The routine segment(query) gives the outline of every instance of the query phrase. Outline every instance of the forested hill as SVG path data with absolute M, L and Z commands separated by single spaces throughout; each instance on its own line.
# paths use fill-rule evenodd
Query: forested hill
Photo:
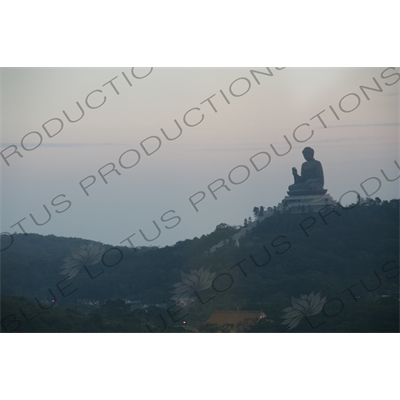
M 59 318 L 65 320 L 65 308 L 75 308 L 82 313 L 81 317 L 98 313 L 112 300 L 124 299 L 121 318 L 134 314 L 137 321 L 150 315 L 143 307 L 170 318 L 167 324 L 176 327 L 183 322 L 179 315 L 185 315 L 185 323 L 198 328 L 203 326 L 214 310 L 263 310 L 268 317 L 255 326 L 247 327 L 248 331 L 278 332 L 285 328 L 281 325 L 284 308 L 292 306 L 292 298 L 319 292 L 331 302 L 329 308 L 324 309 L 325 319 L 317 331 L 350 332 L 398 331 L 399 200 L 388 202 L 365 202 L 348 210 L 327 207 L 319 213 L 289 214 L 275 214 L 261 222 L 237 243 L 230 238 L 239 230 L 221 223 L 213 233 L 162 248 L 138 248 L 103 246 L 83 239 L 48 236 L 14 234 L 12 244 L 8 236 L 2 236 L 1 280 L 2 300 L 2 318 L 20 313 L 22 302 L 27 302 L 45 314 L 45 307 L 50 308 L 56 325 L 57 314 L 53 311 L 59 307 Z M 58 328 L 54 331 L 92 331 L 87 323 L 76 322 L 68 328 Z M 121 331 L 143 331 L 143 324 L 124 325 L 121 321 Z M 309 325 L 302 323 L 292 331 L 312 331 Z M 166 315 L 166 311 L 178 302 L 181 307 Z M 227 244 L 211 252 L 210 248 L 223 241 Z M 25 321 L 20 329 L 30 331 L 29 322 Z M 94 331 L 113 331 L 110 327 L 103 329 L 101 324 Z M 50 317 L 46 326 L 49 331 L 52 323 Z M 119 319 L 117 310 L 113 318 Z

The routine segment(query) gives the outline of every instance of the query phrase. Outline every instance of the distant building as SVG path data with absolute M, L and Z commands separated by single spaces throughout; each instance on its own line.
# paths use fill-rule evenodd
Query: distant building
M 100 306 L 100 302 L 99 300 L 89 299 L 82 299 L 78 298 L 76 301 L 79 303 L 90 306 L 96 306 L 96 307 Z
M 239 329 L 243 329 L 249 327 L 254 324 L 258 322 L 261 318 L 266 318 L 267 316 L 262 310 L 258 311 L 244 310 L 215 310 L 206 322 L 206 324 L 214 324 L 221 328 L 225 326 L 229 332 L 235 332 Z

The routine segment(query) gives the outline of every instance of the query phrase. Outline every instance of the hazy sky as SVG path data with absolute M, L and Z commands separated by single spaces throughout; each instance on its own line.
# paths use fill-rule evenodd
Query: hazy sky
M 269 68 L 227 68 L 163 68 L 77 69 L 23 68 L 2 70 L 2 147 L 4 159 L 0 159 L 2 171 L 2 232 L 21 232 L 18 221 L 27 232 L 77 237 L 117 245 L 130 236 L 133 244 L 162 246 L 209 233 L 221 222 L 239 226 L 251 214 L 254 206 L 272 207 L 281 202 L 293 181 L 291 167 L 300 168 L 303 161 L 301 151 L 306 146 L 314 147 L 316 159 L 323 163 L 327 191 L 336 201 L 348 190 L 354 190 L 366 197 L 360 186 L 363 181 L 375 177 L 365 183 L 365 189 L 371 193 L 381 186 L 373 196 L 388 200 L 399 197 L 399 181 L 388 182 L 382 174 L 383 169 L 391 180 L 400 174 L 395 162 L 399 163 L 399 68 Z M 284 135 L 293 147 L 286 155 L 278 156 L 271 147 L 281 154 L 290 150 Z M 154 220 L 162 232 L 154 241 L 146 241 L 140 231 L 150 240 L 159 235 Z M 368 86 L 377 90 L 362 90 L 359 86 Z M 349 195 L 342 200 L 348 203 L 354 199 Z M 198 210 L 188 201 L 191 197 Z M 43 206 L 50 210 L 51 220 Z M 161 129 L 172 139 L 168 141 Z

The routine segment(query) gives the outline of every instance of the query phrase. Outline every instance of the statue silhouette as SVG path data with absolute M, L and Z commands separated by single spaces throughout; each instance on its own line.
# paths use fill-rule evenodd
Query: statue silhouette
M 289 191 L 288 192 L 289 196 L 306 195 L 319 195 L 324 194 L 328 191 L 323 188 L 324 184 L 324 178 L 322 166 L 320 162 L 314 159 L 314 150 L 307 146 L 302 152 L 306 162 L 303 163 L 301 169 L 301 175 L 298 175 L 296 167 L 291 169 L 294 177 L 294 183 L 288 187 Z

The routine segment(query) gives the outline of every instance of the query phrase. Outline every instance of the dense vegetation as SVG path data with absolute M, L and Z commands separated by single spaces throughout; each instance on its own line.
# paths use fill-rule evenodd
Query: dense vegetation
M 318 213 L 286 214 L 277 213 L 257 224 L 255 228 L 237 242 L 231 239 L 238 230 L 222 223 L 211 234 L 162 248 L 141 248 L 136 250 L 125 247 L 115 248 L 104 246 L 101 257 L 82 264 L 78 274 L 70 279 L 60 273 L 67 257 L 77 253 L 91 242 L 81 239 L 50 236 L 14 234 L 11 246 L 9 237 L 2 237 L 2 324 L 2 331 L 31 332 L 112 332 L 187 331 L 188 327 L 206 331 L 217 330 L 204 324 L 215 309 L 234 310 L 238 309 L 263 310 L 268 316 L 256 324 L 242 329 L 251 332 L 282 332 L 286 327 L 281 325 L 284 309 L 292 305 L 292 298 L 319 292 L 326 298 L 327 303 L 323 311 L 303 319 L 291 332 L 399 332 L 398 276 L 399 246 L 399 200 L 381 202 L 369 200 L 349 210 L 326 208 Z M 198 290 L 178 305 L 171 298 L 176 284 L 202 268 L 207 285 L 194 286 Z M 224 245 L 211 252 L 212 246 L 225 241 Z

